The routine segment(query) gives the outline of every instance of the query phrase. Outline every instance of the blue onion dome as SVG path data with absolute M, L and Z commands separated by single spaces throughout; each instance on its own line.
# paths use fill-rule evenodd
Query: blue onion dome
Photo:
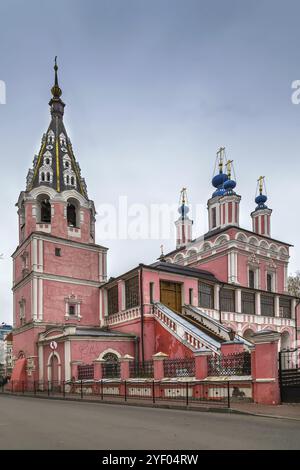
M 223 186 L 224 182 L 227 181 L 228 177 L 225 173 L 221 172 L 219 174 L 215 175 L 212 179 L 212 185 L 216 188 L 220 188 L 218 187 Z
M 267 200 L 267 196 L 262 194 L 260 194 L 255 198 L 255 202 L 259 205 L 264 205 L 264 204 Z
M 178 211 L 182 217 L 184 217 L 188 214 L 189 210 L 189 207 L 184 204 L 182 204 L 178 209 Z
M 228 181 L 225 181 L 224 185 L 224 189 L 228 192 L 228 191 L 232 191 L 236 186 L 236 182 L 234 180 L 230 179 L 226 180 Z

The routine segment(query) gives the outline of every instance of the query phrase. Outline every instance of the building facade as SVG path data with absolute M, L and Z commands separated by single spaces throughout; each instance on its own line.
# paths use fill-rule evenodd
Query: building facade
M 192 239 L 192 222 L 189 218 L 185 190 L 183 191 L 176 228 L 176 249 L 149 266 L 142 264 L 115 278 L 107 280 L 107 248 L 96 243 L 95 226 L 95 207 L 87 192 L 87 188 L 63 122 L 64 108 L 55 65 L 55 79 L 50 102 L 51 122 L 42 139 L 40 150 L 28 172 L 25 191 L 21 192 L 17 203 L 19 222 L 19 244 L 13 255 L 13 292 L 14 300 L 13 353 L 14 366 L 13 375 L 14 380 L 69 381 L 78 377 L 78 365 L 87 365 L 100 361 L 117 362 L 125 356 L 144 362 L 157 353 L 164 353 L 172 357 L 189 357 L 200 348 L 206 348 L 219 355 L 222 343 L 236 339 L 251 347 L 251 334 L 270 328 L 281 334 L 281 347 L 286 348 L 295 342 L 298 299 L 287 294 L 287 277 L 290 245 L 271 238 L 271 210 L 266 205 L 267 200 L 261 178 L 255 208 L 251 215 L 253 223 L 252 231 L 240 228 L 239 221 L 240 196 L 235 192 L 236 182 L 232 176 L 232 161 L 226 161 L 224 147 L 217 154 L 218 170 L 212 181 L 214 192 L 208 202 L 208 232 L 202 237 Z

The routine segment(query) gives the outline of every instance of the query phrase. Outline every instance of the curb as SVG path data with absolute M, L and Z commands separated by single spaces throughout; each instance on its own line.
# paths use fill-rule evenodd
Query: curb
M 69 398 L 45 396 L 41 395 L 21 394 L 22 395 L 3 392 L 0 395 L 16 397 L 23 397 L 30 398 L 45 399 L 68 402 L 87 403 L 110 405 L 128 406 L 148 408 L 169 409 L 184 411 L 211 412 L 226 414 L 232 414 L 239 415 L 260 417 L 278 419 L 283 419 L 295 421 L 300 421 L 300 418 L 289 417 L 280 415 L 272 415 L 239 410 L 232 408 L 217 408 L 205 406 L 182 405 L 158 403 L 142 403 L 126 401 L 122 401 L 104 400 L 98 401 L 87 398 L 83 399 L 73 397 Z

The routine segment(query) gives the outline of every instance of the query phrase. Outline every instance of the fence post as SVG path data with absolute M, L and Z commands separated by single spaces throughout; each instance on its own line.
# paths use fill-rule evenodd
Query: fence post
M 155 382 L 153 379 L 152 384 L 152 395 L 153 403 L 155 403 Z
M 24 379 L 22 382 L 22 392 L 24 395 L 25 389 Z
M 62 385 L 63 387 L 63 398 L 65 398 L 65 381 L 64 380 Z
M 188 394 L 189 390 L 189 384 L 190 383 L 186 382 L 186 406 L 190 405 L 189 404 L 189 398 Z
M 12 379 L 11 384 L 12 384 L 11 389 L 12 394 L 13 392 L 13 386 L 14 382 Z
M 194 353 L 195 361 L 195 378 L 198 380 L 202 380 L 207 378 L 208 374 L 208 364 L 209 358 L 212 354 L 213 353 L 206 348 L 202 348 L 200 349 Z
M 103 400 L 103 381 L 101 378 L 100 386 L 101 400 Z
M 159 381 L 163 379 L 164 377 L 164 360 L 168 358 L 169 357 L 167 354 L 160 352 L 159 352 L 152 356 L 154 363 L 153 361 L 154 369 L 154 379 Z
M 230 408 L 230 383 L 228 380 L 227 385 L 227 407 Z
M 253 360 L 252 361 L 252 368 L 253 390 L 253 396 L 254 402 L 264 404 L 270 404 L 275 405 L 280 403 L 280 393 L 278 371 L 278 342 L 280 338 L 280 332 L 263 330 L 252 335 L 251 340 L 255 345 L 255 349 L 252 353 Z
M 134 359 L 135 358 L 127 354 L 125 356 L 120 359 L 120 364 L 121 380 L 125 380 L 129 379 L 130 375 L 130 361 L 131 363 Z
M 33 383 L 34 389 L 34 395 L 36 395 L 36 383 L 35 379 Z
M 81 379 L 80 383 L 80 387 L 81 399 L 83 399 L 83 382 Z
M 48 391 L 47 389 L 48 393 L 48 396 L 50 396 L 50 381 L 48 381 Z

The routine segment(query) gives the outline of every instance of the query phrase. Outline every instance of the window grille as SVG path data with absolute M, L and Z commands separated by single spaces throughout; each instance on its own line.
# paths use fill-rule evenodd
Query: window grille
M 200 282 L 199 283 L 199 306 L 205 308 L 213 309 L 214 307 L 214 287 L 211 285 Z
M 138 276 L 135 276 L 125 281 L 125 287 L 126 305 L 126 309 L 132 308 L 138 306 L 139 304 L 139 281 Z
M 261 315 L 268 316 L 274 316 L 275 313 L 274 308 L 274 297 L 269 295 L 266 295 L 262 294 L 261 297 Z
M 279 301 L 279 305 L 280 317 L 287 318 L 291 318 L 291 300 L 288 298 L 280 297 Z
M 115 285 L 107 290 L 108 310 L 108 314 L 110 315 L 118 312 L 119 308 L 118 307 L 118 285 Z
M 222 311 L 231 312 L 235 312 L 235 290 L 231 289 L 221 288 L 220 295 L 220 299 L 221 309 Z
M 255 294 L 251 292 L 242 291 L 241 297 L 242 303 L 242 313 L 254 315 L 252 314 L 255 314 Z

